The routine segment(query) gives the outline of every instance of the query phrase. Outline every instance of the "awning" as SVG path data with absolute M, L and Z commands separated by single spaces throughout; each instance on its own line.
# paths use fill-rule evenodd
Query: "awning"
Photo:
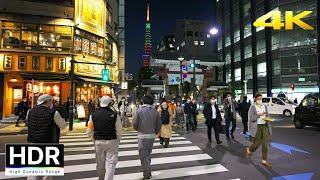
M 76 78 L 78 82 L 85 83 L 90 83 L 98 85 L 114 85 L 114 82 L 112 81 L 108 81 L 108 82 L 98 79 L 87 77 L 81 77 L 77 76 Z
M 27 80 L 33 80 L 31 79 L 42 81 L 69 81 L 69 79 L 68 74 L 56 73 L 49 73 L 45 72 L 47 73 L 21 73 L 21 75 L 22 79 Z

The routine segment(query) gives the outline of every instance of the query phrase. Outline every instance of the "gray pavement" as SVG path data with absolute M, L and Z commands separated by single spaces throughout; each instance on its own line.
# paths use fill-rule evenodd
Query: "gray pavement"
M 192 180 L 201 179 L 229 180 L 233 179 L 250 180 L 259 180 L 270 179 L 280 176 L 309 173 L 314 173 L 312 180 L 320 179 L 320 157 L 319 153 L 320 146 L 319 141 L 320 133 L 320 129 L 308 127 L 301 130 L 295 129 L 290 118 L 285 118 L 281 116 L 274 117 L 279 121 L 273 122 L 273 130 L 272 143 L 285 144 L 306 151 L 307 153 L 292 151 L 292 154 L 285 152 L 270 146 L 269 155 L 269 161 L 273 164 L 272 168 L 266 168 L 261 165 L 261 148 L 254 154 L 250 160 L 245 158 L 245 147 L 251 144 L 242 134 L 242 123 L 238 120 L 238 128 L 235 134 L 235 140 L 227 141 L 225 135 L 221 135 L 222 145 L 216 145 L 215 143 L 209 144 L 207 142 L 206 128 L 203 122 L 199 122 L 199 129 L 195 132 L 187 132 L 184 130 L 176 129 L 169 148 L 165 149 L 159 145 L 158 140 L 155 144 L 152 163 L 153 175 L 154 179 L 185 179 Z M 65 177 L 56 177 L 53 179 L 96 179 L 94 152 L 93 145 L 85 138 L 85 134 L 77 134 L 73 133 L 69 135 L 64 132 L 62 140 L 65 145 Z M 119 160 L 115 175 L 115 179 L 137 179 L 141 177 L 141 170 L 139 158 L 137 152 L 136 134 L 131 132 L 127 132 L 120 145 Z M 21 143 L 26 142 L 26 135 L 6 136 L 0 135 L 0 179 L 23 179 L 21 178 L 13 178 L 1 176 L 4 169 L 4 150 L 4 143 Z

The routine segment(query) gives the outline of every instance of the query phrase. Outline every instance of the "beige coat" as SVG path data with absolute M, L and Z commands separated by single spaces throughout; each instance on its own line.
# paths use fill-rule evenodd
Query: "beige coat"
M 170 116 L 169 120 L 170 120 L 169 124 L 162 124 L 161 129 L 158 135 L 158 137 L 167 138 L 171 138 L 172 136 L 172 128 L 173 122 L 172 124 L 173 117 L 173 113 L 170 107 L 167 107 L 170 109 L 168 109 Z M 161 114 L 162 110 L 160 105 L 157 110 L 159 113 L 161 118 Z

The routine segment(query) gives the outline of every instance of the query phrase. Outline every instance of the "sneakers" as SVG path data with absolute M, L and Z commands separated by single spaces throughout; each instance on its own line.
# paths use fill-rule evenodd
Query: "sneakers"
M 249 159 L 251 158 L 251 153 L 249 147 L 247 147 L 246 150 L 246 158 Z
M 269 163 L 265 161 L 262 161 L 262 163 L 265 167 L 270 168 L 272 165 Z
M 148 178 L 143 178 L 143 180 L 149 179 L 153 179 L 152 178 L 151 174 Z

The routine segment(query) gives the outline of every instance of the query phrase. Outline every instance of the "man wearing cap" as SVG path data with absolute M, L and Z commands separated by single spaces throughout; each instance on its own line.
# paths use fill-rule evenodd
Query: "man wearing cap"
M 64 129 L 67 125 L 64 119 L 63 119 L 58 111 L 54 110 L 53 105 L 53 97 L 47 94 L 42 94 L 44 95 L 39 96 L 37 102 L 37 106 L 29 110 L 27 114 L 28 128 L 28 142 L 35 143 L 57 143 L 58 136 L 57 138 L 56 136 L 56 124 L 59 128 Z
M 97 173 L 100 180 L 112 180 L 114 175 L 115 169 L 118 159 L 118 154 L 119 144 L 122 134 L 121 120 L 117 113 L 112 110 L 113 102 L 112 98 L 108 96 L 103 96 L 100 101 L 100 109 L 96 110 L 89 118 L 87 133 L 88 137 L 92 140 L 94 140 L 96 155 L 97 169 Z
M 54 110 L 53 105 L 53 97 L 47 94 L 42 94 L 44 95 L 39 96 L 37 102 L 37 106 L 29 110 L 27 114 L 28 128 L 28 136 L 27 140 L 31 143 L 58 143 L 59 137 L 57 137 L 56 128 L 56 124 L 60 128 L 64 129 L 67 125 L 64 119 L 63 119 L 58 111 Z M 53 178 L 49 176 L 44 177 L 28 176 L 27 180 L 35 180 L 40 178 L 43 179 L 50 180 Z

